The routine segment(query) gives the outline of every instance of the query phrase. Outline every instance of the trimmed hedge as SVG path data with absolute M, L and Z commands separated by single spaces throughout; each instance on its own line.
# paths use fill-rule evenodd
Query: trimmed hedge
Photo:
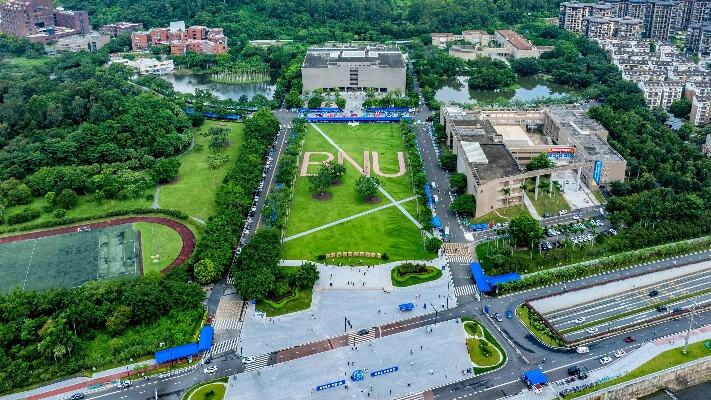
M 393 286 L 400 287 L 405 287 L 436 280 L 442 276 L 442 272 L 439 268 L 422 264 L 416 264 L 406 263 L 395 267 L 391 271 L 391 279 Z
M 160 214 L 172 217 L 181 220 L 189 220 L 189 216 L 183 212 L 169 209 L 136 208 L 134 209 L 123 209 L 115 210 L 104 213 L 87 216 L 67 217 L 49 220 L 31 224 L 16 226 L 0 229 L 0 234 L 18 232 L 29 231 L 73 224 L 81 222 L 135 214 Z

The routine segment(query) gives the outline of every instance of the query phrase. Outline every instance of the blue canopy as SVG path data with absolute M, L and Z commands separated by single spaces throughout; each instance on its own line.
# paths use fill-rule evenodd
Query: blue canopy
M 372 107 L 370 108 L 366 108 L 365 111 L 368 112 L 409 112 L 409 108 L 393 107 L 380 108 L 376 107 Z
M 512 281 L 516 281 L 521 279 L 520 275 L 517 273 L 506 273 L 508 274 L 504 274 L 495 276 L 487 277 L 487 279 L 488 283 L 492 286 L 496 286 L 498 284 L 506 283 Z
M 306 119 L 308 122 L 327 123 L 365 122 L 363 123 L 374 122 L 399 122 L 402 120 L 411 120 L 411 117 L 366 117 L 362 116 L 358 117 L 319 117 L 307 116 Z
M 431 220 L 432 225 L 436 228 L 441 228 L 441 223 L 440 219 L 436 216 L 433 216 Z
M 472 230 L 477 231 L 485 230 L 488 228 L 488 224 L 484 223 L 480 223 L 482 224 L 471 224 L 470 227 Z
M 399 307 L 400 311 L 410 311 L 414 309 L 414 304 L 412 303 L 403 303 L 405 304 L 400 304 Z
M 481 266 L 478 262 L 472 262 L 470 265 L 470 269 L 471 271 L 478 289 L 482 293 L 491 291 L 491 287 L 488 282 L 486 278 L 487 278 Z
M 198 345 L 198 351 L 207 351 L 211 348 L 213 343 L 214 329 L 211 325 L 205 325 L 200 331 Z
M 300 107 L 299 112 L 304 113 L 308 113 L 317 112 L 315 113 L 322 112 L 338 112 L 343 111 L 339 108 L 335 107 L 325 107 L 323 108 L 301 108 Z
M 547 384 L 548 380 L 544 373 L 538 368 L 525 372 L 522 376 L 522 380 L 528 384 L 532 386 L 538 384 Z
M 191 356 L 198 354 L 198 343 L 191 343 L 163 350 L 157 351 L 155 354 L 155 358 L 156 364 L 159 364 Z

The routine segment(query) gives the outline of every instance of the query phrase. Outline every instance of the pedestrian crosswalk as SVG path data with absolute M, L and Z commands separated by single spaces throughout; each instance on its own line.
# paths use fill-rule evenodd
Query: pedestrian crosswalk
M 469 255 L 455 255 L 451 256 L 447 255 L 447 261 L 451 263 L 468 263 L 472 261 L 472 257 Z
M 212 347 L 209 354 L 214 357 L 233 350 L 236 349 L 239 343 L 239 337 L 235 337 L 215 344 Z
M 475 285 L 471 284 L 471 285 L 462 286 L 454 287 L 454 292 L 456 297 L 462 296 L 471 295 L 475 293 L 476 289 Z
M 417 392 L 419 393 L 415 393 L 403 396 L 396 399 L 397 400 L 424 400 L 425 398 L 423 393 L 421 392 Z
M 215 330 L 240 330 L 244 322 L 237 319 L 231 318 L 224 318 L 222 319 L 217 319 L 213 321 L 212 325 Z
M 349 339 L 348 341 L 350 345 L 355 346 L 359 345 L 359 344 L 374 340 L 375 340 L 375 331 L 374 329 L 370 329 L 370 331 L 366 334 L 362 335 L 352 332 L 349 335 Z
M 251 362 L 245 365 L 245 372 L 254 371 L 265 367 L 269 364 L 270 354 L 266 353 L 255 357 L 254 361 Z

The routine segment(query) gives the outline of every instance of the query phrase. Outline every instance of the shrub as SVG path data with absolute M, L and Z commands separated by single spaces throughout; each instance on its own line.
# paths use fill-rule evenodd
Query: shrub
M 64 218 L 66 215 L 66 210 L 62 208 L 57 208 L 53 213 L 53 218 L 58 219 Z
M 387 253 L 382 253 L 381 258 L 381 259 L 386 261 L 389 260 L 389 257 Z
M 326 255 L 324 254 L 320 254 L 317 256 L 317 260 L 321 261 L 326 259 Z
M 22 223 L 30 221 L 37 218 L 41 215 L 41 211 L 39 209 L 32 207 L 25 207 L 22 211 L 11 214 L 7 217 L 8 224 L 13 225 Z
M 77 205 L 79 198 L 75 191 L 71 189 L 63 189 L 60 193 L 56 198 L 56 206 L 60 208 L 67 209 L 72 209 Z

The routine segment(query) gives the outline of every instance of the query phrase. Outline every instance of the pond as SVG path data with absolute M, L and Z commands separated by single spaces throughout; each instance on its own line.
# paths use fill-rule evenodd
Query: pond
M 162 78 L 173 84 L 175 90 L 182 93 L 193 93 L 196 88 L 211 91 L 217 98 L 238 100 L 242 95 L 246 95 L 250 100 L 255 94 L 260 94 L 265 96 L 271 100 L 276 86 L 274 77 L 271 81 L 256 83 L 233 84 L 217 83 L 210 81 L 210 73 L 196 73 L 176 72 L 167 74 L 161 75 Z
M 447 103 L 492 103 L 500 99 L 504 99 L 510 101 L 514 100 L 524 102 L 528 102 L 536 99 L 547 98 L 555 98 L 575 93 L 571 88 L 541 79 L 537 77 L 519 77 L 517 81 L 518 87 L 515 89 L 507 89 L 496 92 L 492 90 L 476 90 L 468 88 L 468 77 L 459 77 L 442 85 L 436 92 L 435 96 L 437 100 Z

